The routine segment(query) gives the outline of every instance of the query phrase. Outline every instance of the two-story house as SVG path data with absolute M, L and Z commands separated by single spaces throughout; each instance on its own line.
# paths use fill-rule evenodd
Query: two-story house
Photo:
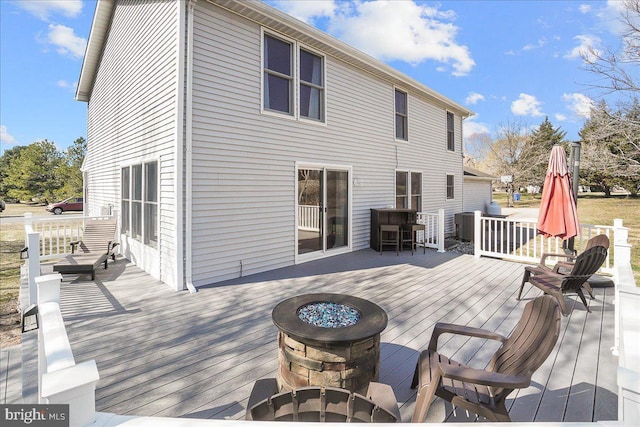
M 88 102 L 88 140 L 84 170 L 86 214 L 96 215 L 111 207 L 118 217 L 123 255 L 176 290 L 204 285 L 369 247 L 371 208 L 402 207 L 431 212 L 445 209 L 447 231 L 453 232 L 453 214 L 463 210 L 462 121 L 471 111 L 409 77 L 325 33 L 257 0 L 98 0 L 75 99 Z

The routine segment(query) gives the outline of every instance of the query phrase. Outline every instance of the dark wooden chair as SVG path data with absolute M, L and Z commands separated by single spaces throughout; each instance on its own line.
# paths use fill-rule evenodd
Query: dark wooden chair
M 400 230 L 400 226 L 395 224 L 380 224 L 379 227 L 379 236 L 378 234 L 379 250 L 380 254 L 382 255 L 383 246 L 388 246 L 390 245 L 395 246 L 397 255 L 399 255 L 400 243 L 401 235 Z
M 256 381 L 249 398 L 245 419 L 256 421 L 331 422 L 377 422 L 392 423 L 400 421 L 400 415 L 395 396 L 391 387 L 385 384 L 371 382 L 365 396 L 344 389 L 333 387 L 306 387 L 291 391 L 284 391 L 280 392 L 275 377 Z
M 435 395 L 457 406 L 493 421 L 511 421 L 505 405 L 507 396 L 515 389 L 525 388 L 530 385 L 532 374 L 543 364 L 556 344 L 559 335 L 561 320 L 560 309 L 555 299 L 547 295 L 543 295 L 526 304 L 522 316 L 511 335 L 508 338 L 491 331 L 465 326 L 440 323 L 436 324 L 427 350 L 421 352 L 413 379 L 412 388 L 419 387 L 412 422 L 423 422 Z M 448 333 L 500 341 L 502 343 L 485 370 L 472 368 L 448 358 L 437 351 L 438 337 L 444 333 Z
M 556 253 L 543 253 L 537 268 L 545 270 L 552 270 L 554 273 L 567 274 L 572 270 L 575 264 L 576 254 Z M 589 239 L 584 249 L 587 250 L 594 246 L 600 246 L 604 247 L 608 250 L 610 246 L 610 240 L 605 234 L 599 234 Z M 550 257 L 560 258 L 564 258 L 567 260 L 557 261 L 553 267 L 548 267 L 545 260 Z M 593 290 L 588 280 L 583 286 L 593 300 L 594 297 Z
M 597 272 L 604 262 L 607 256 L 607 248 L 600 246 L 593 246 L 577 256 L 570 271 L 565 274 L 555 272 L 551 269 L 547 268 L 530 266 L 526 267 L 517 299 L 520 300 L 526 282 L 537 287 L 547 294 L 554 296 L 558 301 L 564 316 L 570 314 L 564 300 L 564 295 L 574 293 L 578 295 L 588 312 L 590 311 L 585 297 L 582 288 L 592 275 Z M 590 286 L 589 285 L 588 291 L 593 298 Z
M 101 220 L 94 219 L 86 221 L 83 232 L 82 240 L 71 242 L 72 254 L 68 255 L 62 260 L 53 265 L 53 270 L 62 274 L 91 274 L 91 280 L 95 280 L 95 271 L 97 267 L 103 264 L 106 270 L 109 257 L 115 262 L 115 255 L 114 248 L 119 244 L 115 241 L 116 237 L 116 227 L 117 223 L 115 219 Z
M 416 252 L 418 243 L 417 238 L 417 233 L 421 231 L 426 234 L 426 226 L 423 224 L 416 224 L 410 223 L 408 224 L 404 224 L 401 226 L 402 238 L 402 247 L 405 243 L 409 243 L 411 246 L 412 256 L 415 250 Z M 426 254 L 426 245 L 423 245 L 423 253 Z

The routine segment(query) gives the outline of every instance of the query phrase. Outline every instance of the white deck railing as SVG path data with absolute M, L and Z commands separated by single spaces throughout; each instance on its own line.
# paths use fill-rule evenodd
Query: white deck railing
M 73 427 L 80 427 L 92 424 L 96 419 L 95 404 L 95 390 L 99 377 L 96 362 L 91 360 L 76 364 L 70 345 L 60 309 L 60 287 L 62 278 L 61 274 L 52 274 L 35 278 L 38 290 L 38 314 L 39 318 L 38 339 L 38 398 L 40 404 L 69 404 L 69 415 L 68 426 Z
M 435 248 L 439 252 L 445 252 L 444 243 L 444 209 L 439 209 L 437 213 L 417 212 L 417 223 L 425 225 L 425 232 L 418 232 L 418 242 L 430 248 Z
M 302 230 L 316 232 L 320 231 L 320 207 L 315 205 L 298 205 L 298 228 Z
M 533 219 L 488 217 L 482 216 L 480 211 L 474 211 L 474 253 L 475 257 L 484 256 L 496 257 L 514 261 L 535 263 L 539 262 L 543 253 L 564 253 L 563 247 L 564 241 L 559 238 L 548 238 L 537 234 L 537 220 Z M 579 253 L 589 239 L 599 234 L 605 234 L 613 242 L 615 226 L 581 224 L 581 234 L 575 238 L 575 248 Z M 606 273 L 613 273 L 612 260 L 613 243 L 601 270 Z M 558 259 L 550 256 L 547 261 L 554 264 Z M 621 219 L 618 226 L 622 226 Z
M 109 218 L 104 216 L 93 217 L 78 215 L 68 216 L 34 217 L 29 213 L 24 214 L 25 233 L 38 233 L 40 237 L 38 243 L 40 259 L 47 260 L 62 257 L 71 253 L 71 242 L 81 240 L 85 221 L 89 219 L 98 219 Z

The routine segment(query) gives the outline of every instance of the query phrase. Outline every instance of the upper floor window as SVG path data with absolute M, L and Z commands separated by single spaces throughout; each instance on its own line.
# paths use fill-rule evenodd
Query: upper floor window
M 277 111 L 289 114 L 293 114 L 293 44 L 265 34 L 264 39 L 264 56 L 263 60 L 264 68 L 263 101 L 265 109 Z
M 451 175 L 447 174 L 446 179 L 446 198 L 449 199 L 454 199 L 454 175 Z
M 454 127 L 454 114 L 450 112 L 447 112 L 447 149 L 450 151 L 455 151 Z
M 324 103 L 323 58 L 300 48 L 300 54 L 299 61 L 300 83 L 299 87 L 300 93 L 300 116 L 320 121 L 323 121 Z
M 401 91 L 396 89 L 395 92 L 395 132 L 396 139 L 404 140 L 408 140 L 408 118 L 407 97 L 407 93 Z
M 325 114 L 325 93 L 324 58 L 306 49 L 299 47 L 298 43 L 282 39 L 265 33 L 263 39 L 263 110 L 282 113 L 298 118 L 304 118 L 323 122 Z

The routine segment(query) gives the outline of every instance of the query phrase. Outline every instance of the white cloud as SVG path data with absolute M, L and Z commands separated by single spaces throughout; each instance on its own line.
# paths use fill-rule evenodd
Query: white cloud
M 465 139 L 469 138 L 473 135 L 482 134 L 490 134 L 489 126 L 484 123 L 476 121 L 478 116 L 473 116 L 463 121 L 463 132 Z
M 516 115 L 528 116 L 535 117 L 544 115 L 540 109 L 542 103 L 538 100 L 537 100 L 535 96 L 524 93 L 520 93 L 519 98 L 511 103 L 511 111 Z
M 578 9 L 581 13 L 585 14 L 591 11 L 591 5 L 585 4 L 581 4 Z
M 82 58 L 84 55 L 87 42 L 84 38 L 76 36 L 73 29 L 64 25 L 50 24 L 49 27 L 49 33 L 47 37 L 47 42 L 57 47 L 58 54 L 66 55 L 70 55 L 77 58 Z
M 577 116 L 581 118 L 590 118 L 591 110 L 595 105 L 594 101 L 588 97 L 582 94 L 578 93 L 572 93 L 568 94 L 566 93 L 562 95 L 562 100 L 566 102 L 567 108 L 571 111 Z
M 573 38 L 578 41 L 578 45 L 571 50 L 571 51 L 563 56 L 567 59 L 575 59 L 585 57 L 589 61 L 593 60 L 595 55 L 600 55 L 601 53 L 599 46 L 601 43 L 601 39 L 595 36 L 591 35 L 578 35 Z
M 529 44 L 525 45 L 522 49 L 523 51 L 527 51 L 537 49 L 544 47 L 547 43 L 546 39 L 542 38 L 537 41 L 537 43 L 533 44 Z
M 16 142 L 15 138 L 7 132 L 7 129 L 5 125 L 0 125 L 0 141 L 8 145 L 14 145 Z
M 453 75 L 459 76 L 468 74 L 475 65 L 468 47 L 457 42 L 456 38 L 459 28 L 451 22 L 455 17 L 455 13 L 451 11 L 444 11 L 425 5 L 418 5 L 413 1 L 396 1 L 379 0 L 369 1 L 340 2 L 329 20 L 328 30 L 335 36 L 373 56 L 386 61 L 399 60 L 414 64 L 418 64 L 427 60 L 433 60 L 445 65 L 442 69 L 450 70 Z
M 63 89 L 67 89 L 73 93 L 75 93 L 77 86 L 77 82 L 72 83 L 65 80 L 58 80 L 56 83 L 57 86 Z
M 61 14 L 67 17 L 72 18 L 77 16 L 81 13 L 83 5 L 81 0 L 23 0 L 16 3 L 16 4 L 23 9 L 31 13 L 43 21 L 48 21 L 50 16 L 54 14 Z
M 471 92 L 467 97 L 465 100 L 466 105 L 473 105 L 477 104 L 478 101 L 484 101 L 485 97 L 481 94 L 476 92 Z
M 331 17 L 335 14 L 337 7 L 334 0 L 308 0 L 304 1 L 282 0 L 278 0 L 274 5 L 288 14 L 309 24 L 315 17 Z
M 558 121 L 566 121 L 567 119 L 566 115 L 565 115 L 561 113 L 556 113 L 555 115 L 555 119 Z

